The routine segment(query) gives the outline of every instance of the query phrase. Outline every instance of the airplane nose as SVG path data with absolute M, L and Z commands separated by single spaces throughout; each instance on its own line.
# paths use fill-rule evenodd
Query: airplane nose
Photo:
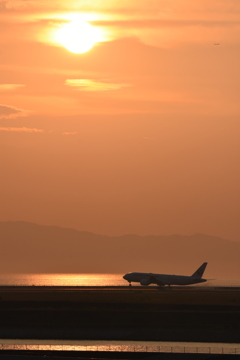
M 127 274 L 123 276 L 123 279 L 127 280 Z

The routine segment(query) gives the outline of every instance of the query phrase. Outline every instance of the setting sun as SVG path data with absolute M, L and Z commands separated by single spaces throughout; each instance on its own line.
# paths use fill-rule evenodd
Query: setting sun
M 84 53 L 90 50 L 95 44 L 95 43 L 99 41 L 99 33 L 97 29 L 88 23 L 80 20 L 75 20 L 65 25 L 60 29 L 58 30 L 57 35 L 57 41 L 70 51 L 74 53 Z

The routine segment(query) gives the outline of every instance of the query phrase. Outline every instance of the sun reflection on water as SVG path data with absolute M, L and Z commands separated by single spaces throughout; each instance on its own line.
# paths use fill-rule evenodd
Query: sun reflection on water
M 73 274 L 53 273 L 47 274 L 0 274 L 0 286 L 50 286 L 117 286 L 126 285 L 126 281 L 122 278 L 122 274 Z
M 123 274 L 109 274 L 105 273 L 101 274 L 97 273 L 86 274 L 76 273 L 72 274 L 60 273 L 44 273 L 42 274 L 0 274 L 0 286 L 128 286 L 128 283 L 122 278 Z M 240 281 L 232 279 L 218 279 L 220 280 L 209 281 L 205 283 L 201 284 L 192 285 L 192 287 L 240 287 Z M 139 284 L 134 282 L 133 286 L 142 286 Z M 156 287 L 156 285 L 152 285 Z M 190 286 L 186 286 L 189 288 Z

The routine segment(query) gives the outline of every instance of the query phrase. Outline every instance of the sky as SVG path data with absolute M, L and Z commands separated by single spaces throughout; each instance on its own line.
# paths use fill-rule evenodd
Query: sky
M 203 0 L 195 2 L 188 0 L 88 0 L 84 1 L 68 0 L 0 0 L 0 162 L 1 166 L 0 189 L 0 221 L 25 221 L 48 225 L 55 225 L 107 235 L 137 234 L 142 235 L 153 234 L 157 235 L 205 233 L 236 241 L 240 241 L 240 176 L 239 159 L 240 105 L 239 101 L 240 83 L 240 0 Z M 89 46 L 93 30 L 94 44 L 87 52 L 77 53 L 67 49 L 71 42 L 75 45 L 85 41 Z M 76 31 L 66 34 L 67 25 L 72 24 L 89 24 L 83 35 Z

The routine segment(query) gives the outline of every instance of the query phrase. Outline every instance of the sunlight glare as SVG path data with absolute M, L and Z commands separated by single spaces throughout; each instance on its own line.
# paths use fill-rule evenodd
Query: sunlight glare
M 58 42 L 71 52 L 76 53 L 84 53 L 91 49 L 95 44 L 96 42 L 100 41 L 100 35 L 98 29 L 94 27 L 88 23 L 80 20 L 75 20 L 65 25 L 60 29 L 58 30 L 57 35 L 57 42 Z

